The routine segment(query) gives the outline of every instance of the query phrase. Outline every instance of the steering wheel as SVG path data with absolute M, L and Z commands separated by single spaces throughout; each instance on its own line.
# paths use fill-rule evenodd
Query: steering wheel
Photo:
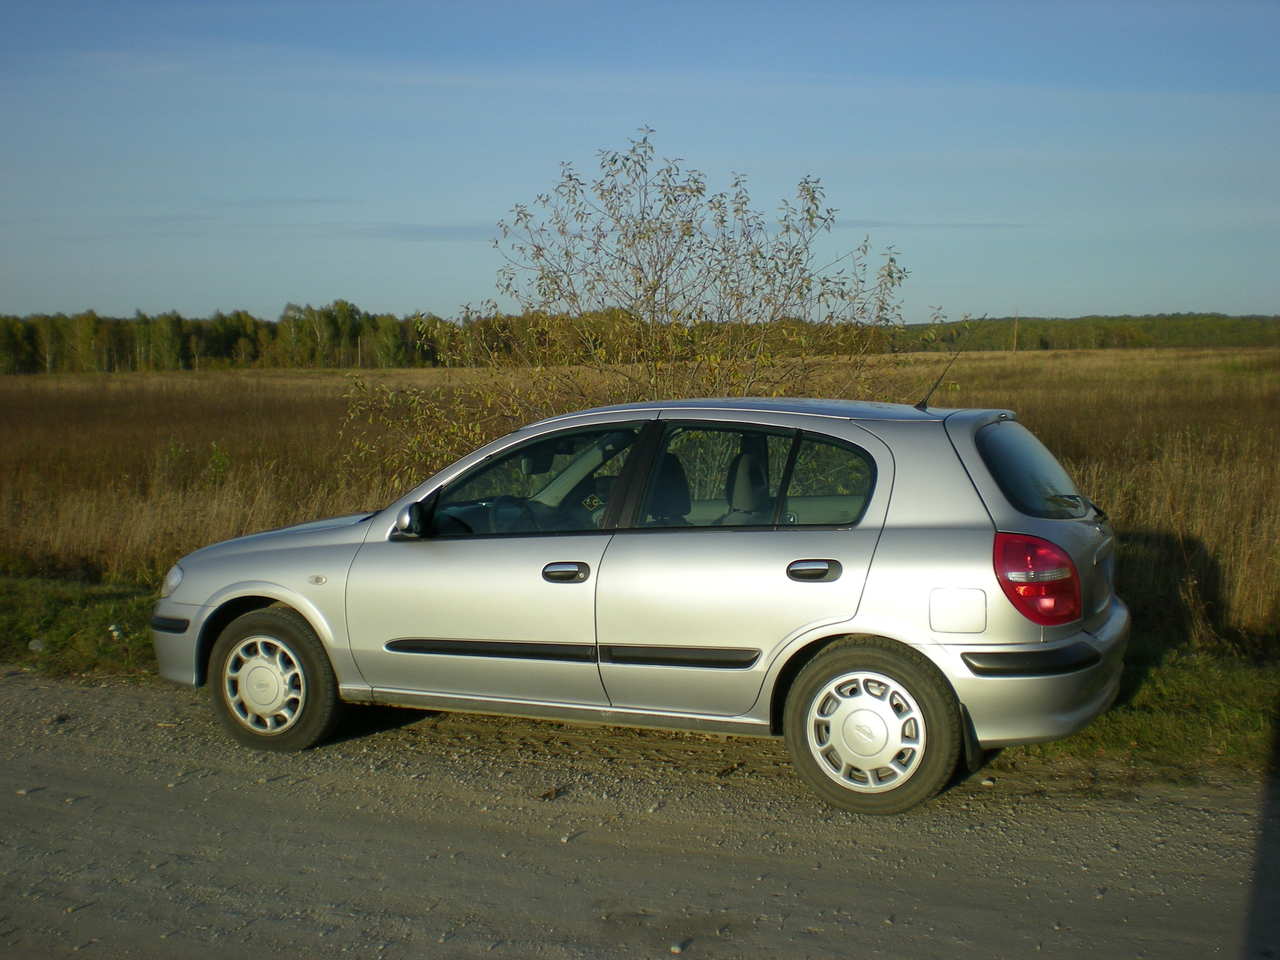
M 537 531 L 539 526 L 528 500 L 508 495 L 501 495 L 490 501 L 488 509 L 488 520 L 490 532 L 497 533 L 505 532 L 516 533 Z M 503 519 L 504 513 L 508 518 L 514 510 L 519 524 L 513 527 Z

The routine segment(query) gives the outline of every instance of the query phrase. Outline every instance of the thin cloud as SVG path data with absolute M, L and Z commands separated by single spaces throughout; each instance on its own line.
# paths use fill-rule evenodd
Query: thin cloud
M 1005 230 L 1024 229 L 1030 225 L 1024 223 L 1006 222 L 957 221 L 924 222 L 888 220 L 854 219 L 837 221 L 836 229 L 882 229 L 886 228 L 905 229 L 984 229 Z
M 211 201 L 210 205 L 221 209 L 298 208 L 302 207 L 339 205 L 353 202 L 352 198 L 339 196 L 307 196 L 303 195 L 297 196 L 279 195 L 281 196 L 252 196 Z
M 206 223 L 216 220 L 214 216 L 190 213 L 170 213 L 168 214 L 138 214 L 122 215 L 110 218 L 121 223 L 142 226 L 167 226 Z
M 372 238 L 411 242 L 489 241 L 495 238 L 497 231 L 495 225 L 462 224 L 458 225 L 438 224 L 424 224 L 397 222 L 385 222 L 354 227 L 353 232 Z

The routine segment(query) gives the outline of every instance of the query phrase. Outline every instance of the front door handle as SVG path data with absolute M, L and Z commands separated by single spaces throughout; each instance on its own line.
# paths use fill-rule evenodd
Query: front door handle
M 558 583 L 579 583 L 585 581 L 591 572 L 588 564 L 580 562 L 553 562 L 546 565 L 542 570 L 542 576 L 546 581 Z
M 786 568 L 787 576 L 793 580 L 803 582 L 826 582 L 833 581 L 839 578 L 842 572 L 842 566 L 837 560 L 829 559 L 805 559 L 791 562 Z

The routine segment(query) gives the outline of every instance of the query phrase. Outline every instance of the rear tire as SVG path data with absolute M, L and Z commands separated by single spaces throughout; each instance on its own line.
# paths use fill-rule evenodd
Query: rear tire
M 298 751 L 312 746 L 328 737 L 339 719 L 340 705 L 336 679 L 323 646 L 308 622 L 294 610 L 280 606 L 253 611 L 240 616 L 226 627 L 213 647 L 210 662 L 211 694 L 214 710 L 231 736 L 245 746 L 274 751 Z
M 962 739 L 960 711 L 952 689 L 933 664 L 911 648 L 878 637 L 837 641 L 822 651 L 799 672 L 786 698 L 783 733 L 797 771 L 822 798 L 842 809 L 869 814 L 898 814 L 932 797 L 948 782 L 957 767 Z

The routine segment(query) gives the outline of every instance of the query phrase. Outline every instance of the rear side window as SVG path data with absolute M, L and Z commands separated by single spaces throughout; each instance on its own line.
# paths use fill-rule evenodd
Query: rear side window
M 1049 519 L 1076 519 L 1087 515 L 1087 503 L 1051 452 L 1025 427 L 1015 421 L 1003 421 L 982 427 L 976 437 L 977 447 L 988 469 L 1011 505 L 1024 514 Z
M 860 519 L 868 503 L 874 476 L 874 466 L 868 455 L 855 448 L 803 435 L 800 441 L 787 488 L 781 522 L 788 525 L 853 525 Z
M 869 454 L 852 445 L 806 433 L 753 427 L 674 422 L 667 425 L 648 485 L 638 524 L 643 527 L 703 527 L 854 526 L 864 514 L 874 485 L 875 465 Z

